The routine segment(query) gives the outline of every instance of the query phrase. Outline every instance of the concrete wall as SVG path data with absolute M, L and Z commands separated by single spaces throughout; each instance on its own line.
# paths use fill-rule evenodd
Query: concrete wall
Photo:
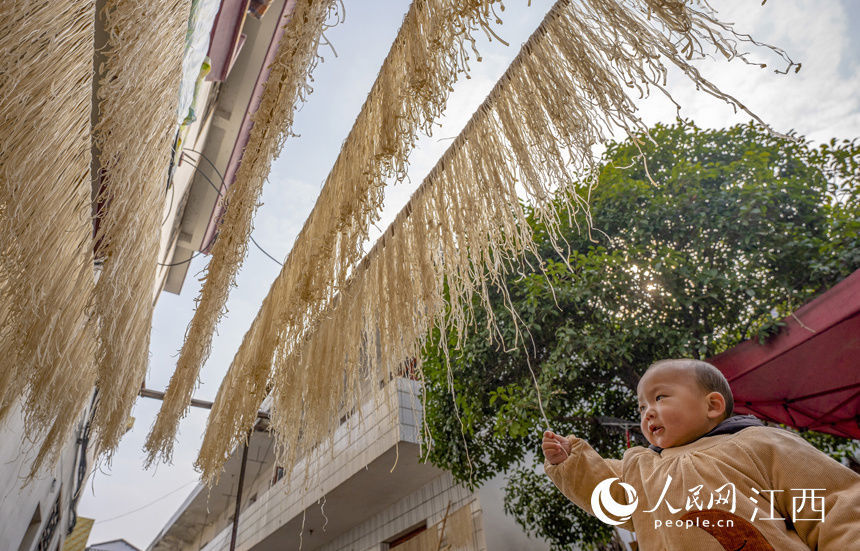
M 0 428 L 0 490 L 2 497 L 0 504 L 0 549 L 14 551 L 30 551 L 35 548 L 47 524 L 58 497 L 60 501 L 59 520 L 49 550 L 64 541 L 70 521 L 69 504 L 76 485 L 77 433 L 68 439 L 55 466 L 41 470 L 33 481 L 25 484 L 27 474 L 37 454 L 41 440 L 30 441 L 24 440 L 25 425 L 19 404 L 15 404 Z M 81 429 L 87 418 L 88 412 L 83 412 L 77 430 Z M 39 510 L 39 522 L 30 527 L 35 510 Z
M 218 85 L 216 100 L 208 117 L 201 108 L 200 120 L 191 127 L 182 149 L 200 150 L 217 168 L 217 172 L 229 180 L 228 167 L 248 109 L 271 41 L 280 20 L 279 16 L 286 0 L 274 0 L 266 14 L 261 20 L 251 17 L 246 18 L 241 32 L 247 37 L 226 80 Z M 160 251 L 161 262 L 167 264 L 181 262 L 191 257 L 195 252 L 208 247 L 212 243 L 204 243 L 207 231 L 219 193 L 212 185 L 221 186 L 216 170 L 205 160 L 200 160 L 200 174 L 196 174 L 189 164 L 178 166 L 174 179 L 178 184 L 175 191 L 177 206 L 174 216 L 165 225 Z M 180 292 L 190 264 L 185 263 L 160 270 L 157 288 L 176 294 Z M 210 81 L 205 81 L 197 105 L 206 105 L 206 98 L 216 90 Z M 197 162 L 198 154 L 189 154 Z M 212 179 L 211 184 L 202 174 Z
M 180 159 L 181 152 L 177 150 L 175 161 L 176 165 L 170 188 L 166 190 L 161 220 L 162 220 L 158 257 L 158 262 L 165 265 L 157 266 L 153 300 L 155 301 L 164 287 L 171 272 L 176 272 L 175 278 L 182 276 L 178 282 L 173 282 L 177 294 L 181 288 L 188 267 L 183 265 L 171 267 L 166 265 L 182 261 L 190 257 L 195 250 L 183 249 L 177 257 L 177 248 L 180 244 L 180 227 L 186 208 L 192 183 L 196 173 L 196 166 L 199 155 L 191 154 L 190 159 Z M 182 148 L 199 150 L 204 147 L 211 126 L 212 116 L 205 118 L 201 118 L 190 125 Z M 212 83 L 204 81 L 200 86 L 198 105 L 204 105 L 208 100 L 213 87 Z M 221 185 L 205 160 L 200 159 L 201 169 L 214 180 L 215 185 Z

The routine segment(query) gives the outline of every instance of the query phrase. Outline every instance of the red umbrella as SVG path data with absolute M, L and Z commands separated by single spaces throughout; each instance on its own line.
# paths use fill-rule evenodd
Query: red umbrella
M 860 439 L 860 269 L 829 290 L 805 305 L 784 320 L 785 325 L 777 335 L 762 345 L 755 340 L 745 341 L 727 351 L 708 360 L 725 374 L 733 390 L 736 412 L 753 414 L 760 418 L 802 429 L 807 429 Z

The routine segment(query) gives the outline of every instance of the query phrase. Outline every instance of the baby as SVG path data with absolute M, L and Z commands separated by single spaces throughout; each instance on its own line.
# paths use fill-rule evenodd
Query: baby
M 606 523 L 636 531 L 639 550 L 692 549 L 703 551 L 741 548 L 745 551 L 819 549 L 852 549 L 860 539 L 860 476 L 786 430 L 767 427 L 752 416 L 733 416 L 733 397 L 726 378 L 713 365 L 695 359 L 662 360 L 648 367 L 637 388 L 642 433 L 652 445 L 627 449 L 622 460 L 603 459 L 583 440 L 545 431 L 542 444 L 546 472 L 561 491 L 577 505 Z

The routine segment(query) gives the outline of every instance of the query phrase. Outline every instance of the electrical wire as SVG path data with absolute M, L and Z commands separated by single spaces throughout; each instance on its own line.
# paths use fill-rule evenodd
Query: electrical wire
M 201 151 L 194 149 L 189 148 L 185 148 L 182 152 L 190 152 L 198 154 L 202 158 L 209 164 L 219 177 L 223 184 L 224 178 L 223 176 L 216 166 L 211 160 L 208 156 L 207 156 Z
M 211 160 L 205 155 L 199 151 L 191 149 L 187 149 L 183 151 L 188 151 L 199 154 L 212 168 L 216 173 L 223 184 L 224 179 L 223 176 Z M 253 244 L 265 255 L 279 265 L 283 267 L 283 263 L 269 253 L 256 241 L 252 235 L 248 235 Z M 198 173 L 205 178 L 212 188 L 218 193 L 219 197 L 223 198 L 224 196 L 219 187 L 215 185 L 211 178 L 210 178 L 202 171 L 198 170 Z M 200 164 L 195 164 L 188 161 L 196 170 Z M 211 241 L 206 246 L 201 248 L 206 248 L 211 245 Z
M 69 515 L 67 523 L 67 536 L 72 533 L 77 523 L 78 518 L 77 511 L 77 504 L 83 490 L 88 473 L 87 464 L 87 452 L 92 424 L 97 405 L 98 387 L 96 387 L 92 398 L 88 417 L 85 422 L 80 428 L 77 440 L 77 448 L 76 452 L 77 470 L 76 487 L 73 491 L 68 505 Z
M 173 263 L 157 263 L 157 265 L 165 267 L 170 267 L 177 266 L 185 264 L 189 262 L 201 254 L 200 251 L 196 251 L 192 256 L 185 260 Z
M 105 523 L 122 518 L 147 508 L 192 484 L 199 482 L 195 479 L 159 497 L 144 505 L 116 516 L 105 519 L 95 521 L 94 524 L 100 524 Z
M 188 163 L 194 168 L 196 173 L 200 174 L 205 179 L 221 198 L 225 197 L 221 190 L 203 171 L 199 169 L 199 161 L 191 162 L 193 159 L 189 157 Z M 210 165 L 223 184 L 224 179 L 222 174 L 211 160 L 204 154 L 200 151 L 192 149 L 184 149 L 184 151 L 196 153 Z M 282 267 L 283 263 L 269 253 L 256 241 L 252 235 L 249 235 L 250 240 L 264 255 Z M 165 267 L 171 267 L 186 264 L 201 254 L 201 251 L 197 251 L 192 256 L 185 260 L 173 263 L 157 263 L 157 265 Z M 212 240 L 200 249 L 205 249 L 209 247 L 217 234 L 213 234 Z M 175 191 L 175 184 L 171 186 Z M 171 196 L 171 205 L 174 200 Z M 162 225 L 166 222 L 166 218 Z
M 169 186 L 170 192 L 170 200 L 166 215 L 164 219 L 161 224 L 162 227 L 167 222 L 170 217 L 171 212 L 175 198 L 175 188 L 176 188 L 175 184 L 171 180 L 171 185 Z
M 282 262 L 278 260 L 261 247 L 251 234 L 249 237 L 253 243 L 261 252 L 279 265 L 284 266 Z

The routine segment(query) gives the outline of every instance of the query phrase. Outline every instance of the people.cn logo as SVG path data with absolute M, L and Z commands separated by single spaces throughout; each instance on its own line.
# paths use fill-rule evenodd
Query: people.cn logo
M 626 499 L 629 504 L 621 504 L 615 501 L 611 494 L 610 488 L 613 482 L 620 480 L 617 478 L 609 478 L 600 482 L 595 488 L 591 497 L 591 506 L 593 513 L 598 519 L 607 524 L 617 526 L 622 524 L 630 519 L 638 504 L 638 498 L 635 490 L 631 485 L 619 481 L 619 483 L 625 491 Z

